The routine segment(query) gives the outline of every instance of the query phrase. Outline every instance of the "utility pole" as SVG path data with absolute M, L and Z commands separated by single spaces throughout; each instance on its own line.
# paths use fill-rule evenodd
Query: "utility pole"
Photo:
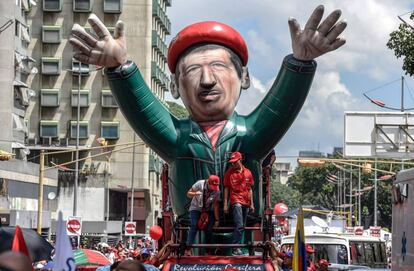
M 378 183 L 377 174 L 377 158 L 375 158 L 375 170 L 374 187 L 374 226 L 377 226 L 377 216 L 378 208 L 377 203 L 378 205 L 377 192 L 377 181 Z
M 78 84 L 77 105 L 77 123 L 76 134 L 75 161 L 76 159 L 75 168 L 75 180 L 74 184 L 73 209 L 73 216 L 77 216 L 77 195 L 78 191 L 79 171 L 79 161 L 78 163 L 79 155 L 79 143 L 80 117 L 80 98 L 81 78 L 81 63 L 79 60 L 78 65 L 79 63 L 78 80 Z
M 359 168 L 358 177 L 358 226 L 361 226 L 361 168 Z
M 352 186 L 353 174 L 352 170 L 353 172 L 353 168 L 354 167 L 350 166 L 350 209 L 351 225 L 350 225 L 351 227 L 353 223 L 352 219 L 353 215 L 353 193 L 352 188 L 353 190 Z
M 42 233 L 42 220 L 43 200 L 43 189 L 44 169 L 44 150 L 40 150 L 39 173 L 39 178 L 38 197 L 38 202 L 37 221 L 37 233 L 40 234 Z
M 404 76 L 401 76 L 401 112 L 404 112 L 405 108 L 404 110 Z
M 133 146 L 132 153 L 132 165 L 131 184 L 131 196 L 130 215 L 130 221 L 133 222 L 134 208 L 134 200 L 135 194 L 134 187 L 135 169 L 135 145 L 136 147 L 135 143 Z M 133 140 L 134 144 L 136 140 L 136 135 L 134 131 L 133 133 Z M 132 246 L 132 237 L 131 235 L 129 239 L 130 241 L 130 246 Z

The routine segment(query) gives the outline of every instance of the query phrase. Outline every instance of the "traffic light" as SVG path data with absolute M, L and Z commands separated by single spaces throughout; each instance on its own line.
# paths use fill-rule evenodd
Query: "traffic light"
M 326 161 L 317 159 L 298 159 L 298 163 L 300 166 L 307 167 L 321 167 L 325 165 Z
M 362 172 L 365 173 L 370 174 L 372 171 L 372 164 L 370 163 L 363 163 L 362 168 Z

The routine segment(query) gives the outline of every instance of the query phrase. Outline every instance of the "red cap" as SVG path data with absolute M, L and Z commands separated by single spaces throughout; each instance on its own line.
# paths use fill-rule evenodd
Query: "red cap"
M 306 245 L 306 252 L 310 253 L 314 253 L 315 251 L 312 246 L 313 245 L 307 244 Z
M 214 191 L 218 191 L 220 190 L 219 188 L 220 180 L 218 176 L 214 175 L 210 175 L 208 179 L 208 181 L 209 189 Z
M 320 259 L 318 263 L 319 266 L 324 265 L 325 266 L 329 266 L 329 262 L 328 261 L 324 259 Z
M 232 163 L 236 162 L 242 159 L 242 155 L 241 153 L 236 151 L 237 152 L 234 152 L 231 154 L 229 162 Z
M 205 21 L 190 25 L 181 30 L 172 40 L 169 46 L 167 57 L 168 66 L 172 74 L 175 73 L 176 65 L 180 56 L 185 50 L 193 45 L 203 43 L 218 44 L 227 47 L 239 56 L 242 62 L 243 66 L 247 65 L 248 59 L 248 51 L 246 43 L 240 34 L 233 28 L 225 24 L 213 21 Z

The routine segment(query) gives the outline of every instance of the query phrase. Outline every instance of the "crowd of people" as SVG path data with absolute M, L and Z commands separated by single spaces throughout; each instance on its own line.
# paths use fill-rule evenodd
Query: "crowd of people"
M 270 248 L 270 257 L 272 261 L 272 264 L 275 270 L 276 271 L 292 271 L 293 266 L 293 258 L 294 254 L 291 247 L 286 247 L 288 248 L 282 250 L 278 248 L 276 243 L 269 242 Z M 319 259 L 316 263 L 312 260 L 314 259 L 313 254 L 315 253 L 315 249 L 311 245 L 307 244 L 305 247 L 306 253 L 306 260 L 307 264 L 306 269 L 308 271 L 328 271 L 329 262 L 325 259 Z

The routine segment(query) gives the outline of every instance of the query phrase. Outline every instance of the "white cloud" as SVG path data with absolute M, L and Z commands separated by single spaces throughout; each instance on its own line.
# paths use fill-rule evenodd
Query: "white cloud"
M 216 0 L 175 0 L 168 13 L 172 23 L 172 33 L 176 34 L 178 30 L 194 22 L 205 20 L 217 20 L 228 24 L 239 30 L 245 38 L 249 48 L 249 67 L 252 77 L 252 87 L 243 93 L 237 107 L 239 113 L 245 114 L 253 110 L 262 99 L 277 73 L 283 57 L 291 51 L 290 36 L 287 21 L 290 16 L 297 18 L 302 27 L 315 7 L 320 4 L 325 5 L 325 15 L 337 8 L 341 9 L 343 13 L 342 17 L 348 21 L 348 28 L 343 32 L 348 42 L 341 48 L 317 59 L 318 68 L 310 94 L 296 120 L 277 148 L 278 152 L 283 155 L 297 155 L 299 149 L 316 149 L 319 145 L 321 151 L 330 152 L 333 146 L 342 146 L 343 112 L 351 110 L 377 110 L 364 99 L 360 90 L 373 88 L 399 77 L 401 73 L 401 62 L 394 57 L 393 52 L 385 46 L 390 32 L 397 28 L 399 23 L 397 15 L 413 9 L 413 0 L 368 0 L 360 1 L 356 0 L 340 1 L 317 0 L 302 1 L 298 0 L 286 1 L 263 0 L 259 1 L 237 0 L 228 1 Z M 359 78 L 364 77 L 364 82 Z

